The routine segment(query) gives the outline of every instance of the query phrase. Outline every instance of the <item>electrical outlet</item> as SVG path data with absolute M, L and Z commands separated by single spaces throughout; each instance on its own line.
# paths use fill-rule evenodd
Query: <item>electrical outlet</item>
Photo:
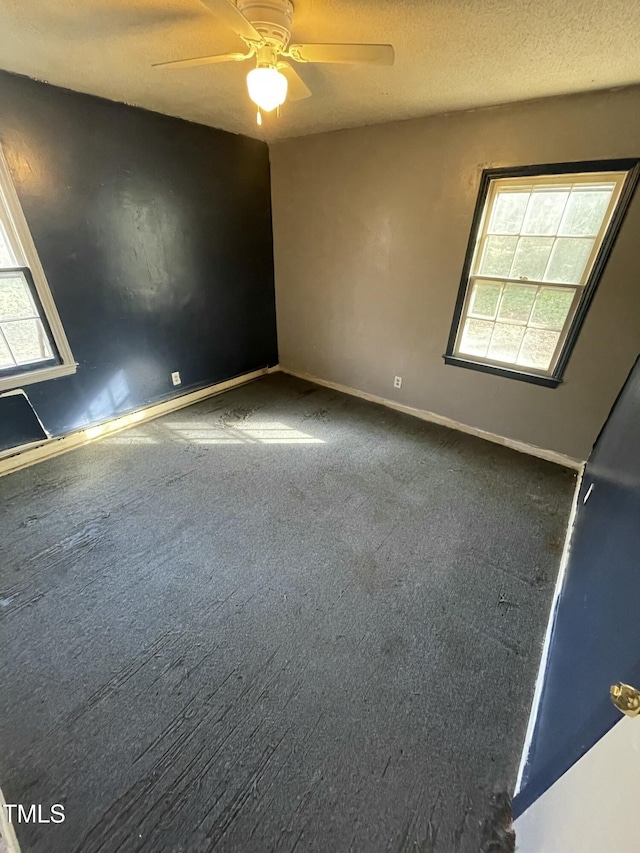
M 181 384 L 181 380 L 180 373 L 177 371 L 171 374 L 171 379 L 174 386 L 180 385 Z
M 394 382 L 393 384 L 394 388 L 399 389 L 402 387 L 402 377 L 398 376 L 394 376 Z

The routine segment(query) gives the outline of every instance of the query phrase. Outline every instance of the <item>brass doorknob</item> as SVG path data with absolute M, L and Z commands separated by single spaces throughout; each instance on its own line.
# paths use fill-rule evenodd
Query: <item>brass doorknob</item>
M 629 685 L 622 683 L 611 686 L 610 693 L 613 704 L 624 714 L 631 717 L 640 716 L 640 691 Z

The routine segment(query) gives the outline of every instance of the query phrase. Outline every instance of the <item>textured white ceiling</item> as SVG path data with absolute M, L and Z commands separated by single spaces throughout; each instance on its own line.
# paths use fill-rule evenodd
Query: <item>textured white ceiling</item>
M 151 68 L 152 62 L 244 49 L 243 43 L 196 0 L 2 0 L 0 7 L 0 67 L 63 86 L 260 138 L 272 139 L 564 93 L 640 83 L 640 7 L 637 0 L 411 0 L 295 0 L 294 41 L 390 41 L 396 48 L 396 65 L 391 68 L 306 65 L 297 67 L 314 94 L 308 101 L 285 104 L 281 118 L 267 116 L 262 129 L 256 127 L 254 109 L 246 94 L 245 76 L 250 63 L 198 67 L 171 71 Z

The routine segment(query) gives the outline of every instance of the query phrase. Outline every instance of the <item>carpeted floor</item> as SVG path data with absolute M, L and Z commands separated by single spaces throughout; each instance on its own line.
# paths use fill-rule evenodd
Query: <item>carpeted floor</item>
M 206 851 L 360 853 L 478 853 L 481 828 L 492 794 L 514 785 L 575 478 L 565 469 L 278 373 L 172 415 L 0 479 L 2 522 L 0 556 L 0 782 L 8 802 L 64 804 L 66 819 L 60 824 L 17 826 L 23 851 L 38 853 L 202 853 Z

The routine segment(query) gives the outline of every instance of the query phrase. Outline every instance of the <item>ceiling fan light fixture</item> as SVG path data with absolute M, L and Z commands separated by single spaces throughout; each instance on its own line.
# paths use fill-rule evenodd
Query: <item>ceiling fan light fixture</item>
M 284 103 L 287 96 L 288 83 L 287 79 L 277 68 L 270 66 L 260 66 L 251 70 L 247 75 L 247 85 L 250 98 L 263 112 L 270 112 Z

